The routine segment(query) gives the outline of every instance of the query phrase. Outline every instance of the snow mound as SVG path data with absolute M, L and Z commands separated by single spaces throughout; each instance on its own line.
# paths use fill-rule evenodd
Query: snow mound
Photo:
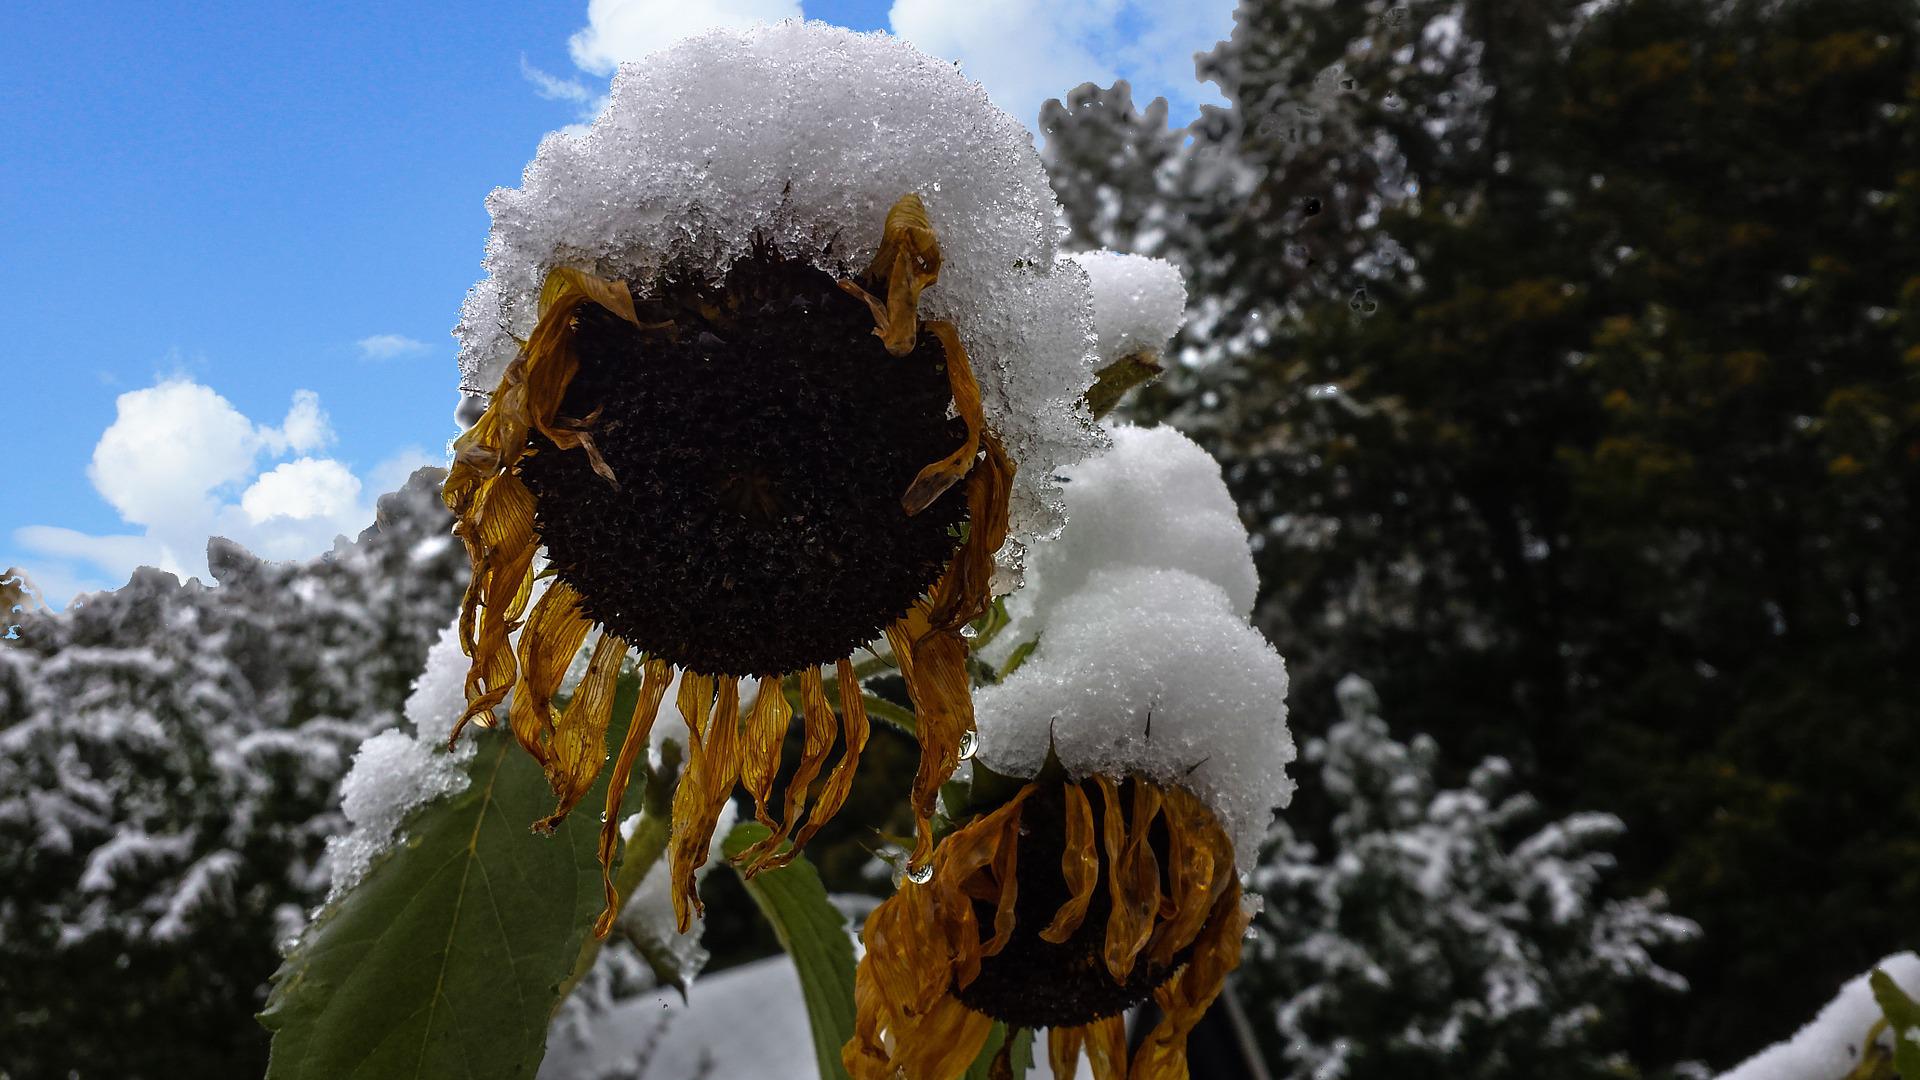
M 1295 786 L 1284 770 L 1296 753 L 1285 721 L 1288 680 L 1284 662 L 1219 585 L 1183 570 L 1133 566 L 1095 570 L 1083 587 L 1056 604 L 1031 658 L 999 684 L 977 691 L 978 758 L 997 772 L 1033 776 L 1044 763 L 1050 743 L 1071 776 L 1138 774 L 1187 788 L 1207 803 L 1231 836 L 1242 872 L 1250 870 L 1274 811 L 1286 805 Z
M 1042 537 L 1058 525 L 1050 476 L 1099 443 L 1080 401 L 1094 360 L 1088 284 L 1079 263 L 1056 259 L 1055 200 L 1028 132 L 950 65 L 883 34 L 860 34 L 819 23 L 789 22 L 743 30 L 718 30 L 686 40 L 619 70 L 607 108 L 583 135 L 554 134 L 543 141 L 517 189 L 496 189 L 486 201 L 493 220 L 484 262 L 487 274 L 466 299 L 457 329 L 464 390 L 489 393 L 537 319 L 537 290 L 550 268 L 564 265 L 644 286 L 666 266 L 692 267 L 717 279 L 758 239 L 840 277 L 863 270 L 877 247 L 886 212 L 905 192 L 918 192 L 928 208 L 944 257 L 940 279 L 922 298 L 922 314 L 957 323 L 979 378 L 988 420 L 1019 464 L 1013 505 L 1015 538 Z
M 330 838 L 327 851 L 331 872 L 329 903 L 352 888 L 362 879 L 376 858 L 395 843 L 401 823 L 419 807 L 462 790 L 468 781 L 463 767 L 475 750 L 471 739 L 462 740 L 451 753 L 446 748 L 454 724 L 466 706 L 463 684 L 470 663 L 460 647 L 457 622 L 447 627 L 429 651 L 426 662 L 403 709 L 413 732 L 392 727 L 363 741 L 341 786 L 341 809 L 353 828 L 345 835 Z
M 1844 1080 L 1859 1063 L 1863 1040 L 1882 1015 L 1869 986 L 1869 971 L 1849 981 L 1817 1015 L 1788 1041 L 1778 1043 L 1724 1074 L 1718 1080 Z M 1876 966 L 1911 996 L 1920 996 L 1920 957 L 1910 951 L 1891 955 Z
M 1015 620 L 989 650 L 989 659 L 1001 659 L 1014 643 L 1027 640 L 1045 624 L 1056 604 L 1084 587 L 1090 575 L 1103 567 L 1140 566 L 1178 569 L 1206 579 L 1226 592 L 1234 612 L 1244 618 L 1252 612 L 1258 581 L 1245 530 L 1217 463 L 1201 448 L 1174 428 L 1113 428 L 1111 449 L 1065 470 L 1064 503 L 1068 521 L 1056 538 L 1027 552 L 1026 586 L 1008 601 Z
M 1184 322 L 1187 295 L 1182 274 L 1172 263 L 1152 257 L 1102 250 L 1075 254 L 1068 257 L 1085 269 L 1090 279 L 1094 324 L 1102 366 L 1110 364 L 1130 355 L 1143 352 L 1158 356 Z

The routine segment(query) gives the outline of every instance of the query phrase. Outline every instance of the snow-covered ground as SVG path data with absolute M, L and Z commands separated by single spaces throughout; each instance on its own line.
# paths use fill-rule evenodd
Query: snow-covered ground
M 771 1077 L 804 1077 L 813 1073 L 813 1047 L 796 972 L 790 958 L 779 956 L 722 971 L 696 980 L 685 1003 L 675 990 L 665 989 L 633 998 L 609 1011 L 596 1022 L 585 1042 L 565 1036 L 556 1037 L 538 1074 L 538 1080 L 596 1080 L 609 1074 L 635 1080 L 764 1080 Z M 1037 1063 L 1029 1077 L 1047 1077 L 1044 1033 L 1035 1041 Z M 1093 1080 L 1084 1058 L 1076 1080 Z
M 539 1072 L 539 1080 L 591 1080 L 623 1066 L 639 1066 L 623 1074 L 639 1080 L 681 1080 L 693 1077 L 720 1080 L 802 1075 L 812 1070 L 813 1048 L 797 974 L 789 957 L 781 956 L 729 969 L 695 980 L 684 1003 L 676 990 L 666 988 L 633 998 L 602 1015 L 584 1042 L 563 1035 L 555 1039 Z

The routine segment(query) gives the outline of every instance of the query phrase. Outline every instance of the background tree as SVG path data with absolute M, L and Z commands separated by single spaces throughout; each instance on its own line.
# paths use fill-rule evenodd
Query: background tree
M 1662 886 L 1705 933 L 1681 967 L 1696 989 L 1686 1010 L 1646 1001 L 1633 1022 L 1643 1060 L 1734 1061 L 1814 1010 L 1826 990 L 1901 942 L 1901 914 L 1920 902 L 1920 808 L 1899 776 L 1920 751 L 1915 559 L 1920 546 L 1920 276 L 1916 276 L 1920 16 L 1908 0 L 1764 3 L 1655 0 L 1599 5 L 1482 0 L 1398 5 L 1248 0 L 1231 39 L 1200 63 L 1230 101 L 1174 133 L 1123 93 L 1084 88 L 1046 116 L 1058 190 L 1083 241 L 1142 249 L 1180 262 L 1197 294 L 1184 366 L 1141 411 L 1175 421 L 1220 457 L 1259 547 L 1263 626 L 1294 664 L 1300 701 L 1324 701 L 1341 671 L 1372 670 L 1399 725 L 1437 737 L 1457 777 L 1484 754 L 1507 755 L 1552 812 L 1604 808 L 1631 826 L 1620 853 L 1630 888 Z M 1143 160 L 1155 163 L 1154 184 L 1109 179 L 1098 163 Z M 1324 837 L 1331 814 L 1301 810 Z
M 1391 737 L 1370 683 L 1350 674 L 1338 684 L 1341 720 L 1303 748 L 1304 783 L 1315 782 L 1334 812 L 1331 842 L 1322 850 L 1282 825 L 1254 878 L 1265 903 L 1243 981 L 1269 1009 L 1265 1048 L 1285 1076 L 1454 1080 L 1515 1077 L 1614 1078 L 1642 1075 L 1625 1054 L 1620 996 L 1629 986 L 1684 991 L 1684 980 L 1657 963 L 1652 954 L 1697 932 L 1689 921 L 1667 914 L 1659 894 L 1608 902 L 1598 886 L 1615 865 L 1609 849 L 1624 833 L 1619 818 L 1589 811 L 1543 822 L 1537 799 L 1512 789 L 1511 765 L 1497 757 L 1478 762 L 1461 789 L 1441 789 L 1434 774 L 1440 750 L 1426 735 L 1402 744 Z
M 0 1076 L 257 1076 L 264 1070 L 268 1035 L 249 1019 L 261 1004 L 279 949 L 327 892 L 322 857 L 327 837 L 340 830 L 337 785 L 361 739 L 393 722 L 429 645 L 451 618 L 467 569 L 438 496 L 440 470 L 421 470 L 402 491 L 380 499 L 378 521 L 358 541 L 308 563 L 268 563 L 219 538 L 208 549 L 217 589 L 144 568 L 122 590 L 86 596 L 58 615 L 28 614 L 17 638 L 0 644 L 0 1014 L 9 1017 Z

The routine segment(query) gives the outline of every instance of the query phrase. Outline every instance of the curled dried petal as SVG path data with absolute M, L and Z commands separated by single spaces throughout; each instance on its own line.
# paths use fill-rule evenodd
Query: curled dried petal
M 602 867 L 605 905 L 595 924 L 595 936 L 603 938 L 608 934 L 619 911 L 620 901 L 612 882 L 611 867 L 621 826 L 621 811 L 625 793 L 640 749 L 648 745 L 650 733 L 672 674 L 672 667 L 660 659 L 650 659 L 644 664 L 642 685 L 609 782 L 598 848 L 598 858 Z
M 1040 935 L 1044 940 L 1062 944 L 1081 926 L 1099 879 L 1099 857 L 1095 847 L 1095 828 L 1090 802 L 1084 790 L 1077 784 L 1065 785 L 1064 846 L 1062 858 L 1062 874 L 1070 895 Z

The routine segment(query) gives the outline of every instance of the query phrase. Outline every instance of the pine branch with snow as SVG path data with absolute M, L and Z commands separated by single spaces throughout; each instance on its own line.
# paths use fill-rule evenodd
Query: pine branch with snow
M 1425 736 L 1406 743 L 1392 739 L 1371 686 L 1355 675 L 1340 684 L 1341 719 L 1303 752 L 1334 815 L 1329 839 L 1317 844 L 1282 823 L 1270 840 L 1253 882 L 1267 902 L 1244 972 L 1245 985 L 1271 1020 L 1265 1037 L 1290 1076 L 1363 1080 L 1379 1077 L 1517 1078 L 1639 1075 L 1619 1047 L 1615 1003 L 1623 990 L 1643 982 L 1681 993 L 1686 984 L 1656 958 L 1698 932 L 1692 922 L 1666 912 L 1659 894 L 1609 900 L 1603 888 L 1623 825 L 1609 814 L 1583 813 L 1540 824 L 1536 801 L 1511 787 L 1511 769 L 1497 757 L 1481 762 L 1461 789 L 1442 788 L 1436 778 L 1438 747 Z

